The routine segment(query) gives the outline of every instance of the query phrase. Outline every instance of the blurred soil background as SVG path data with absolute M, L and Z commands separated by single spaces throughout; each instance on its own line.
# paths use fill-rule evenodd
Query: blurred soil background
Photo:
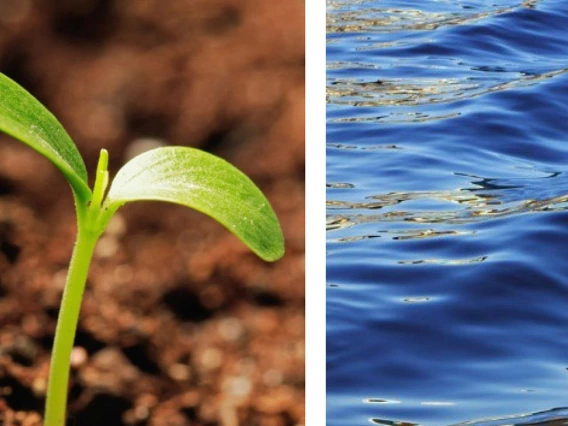
M 267 195 L 282 223 L 288 254 L 276 264 L 264 264 L 230 233 L 208 217 L 180 206 L 156 203 L 134 203 L 119 210 L 97 248 L 85 294 L 73 357 L 68 426 L 150 425 L 292 426 L 304 424 L 304 2 L 300 0 L 193 0 L 177 1 L 143 0 L 0 0 L 0 69 L 28 89 L 57 116 L 77 144 L 92 175 L 101 147 L 109 149 L 111 174 L 136 153 L 164 144 L 200 147 L 223 157 L 248 174 Z M 76 229 L 72 194 L 63 177 L 47 160 L 21 143 L 0 135 L 0 425 L 40 426 L 55 322 Z

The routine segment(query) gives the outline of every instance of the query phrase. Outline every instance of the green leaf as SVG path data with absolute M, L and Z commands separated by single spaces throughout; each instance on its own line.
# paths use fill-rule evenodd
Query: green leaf
M 75 145 L 58 120 L 35 98 L 26 90 L 5 75 L 0 73 L 0 130 L 28 145 L 52 161 L 63 174 L 69 182 L 76 194 L 84 199 L 89 199 L 91 192 L 87 183 L 87 174 L 85 165 Z
M 113 211 L 125 202 L 141 200 L 158 200 L 180 204 L 193 208 L 206 214 L 217 220 L 237 236 L 254 252 L 264 260 L 275 261 L 285 253 L 282 232 L 275 214 L 266 198 L 248 177 L 224 160 L 206 152 L 186 147 L 165 147 L 152 150 L 135 157 L 120 170 L 111 185 L 107 198 L 108 208 Z

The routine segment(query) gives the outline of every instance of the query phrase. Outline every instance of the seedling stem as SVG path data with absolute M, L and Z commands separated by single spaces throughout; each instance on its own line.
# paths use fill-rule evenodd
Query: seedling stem
M 76 241 L 63 294 L 61 306 L 56 328 L 48 386 L 45 417 L 45 426 L 60 426 L 64 424 L 67 401 L 67 394 L 70 363 L 70 358 L 77 327 L 80 308 L 84 289 L 92 256 L 98 239 L 104 230 L 106 223 L 101 223 L 105 219 L 101 207 L 109 178 L 107 169 L 108 165 L 108 150 L 102 149 L 100 155 L 97 168 L 92 198 L 87 206 L 83 206 L 81 201 L 76 199 L 76 203 L 78 222 L 77 226 L 78 230 Z
M 61 426 L 65 424 L 65 414 L 67 402 L 67 394 L 70 363 L 70 358 L 77 326 L 82 297 L 87 277 L 89 267 L 98 236 L 79 227 L 75 245 L 63 294 L 55 335 L 49 377 L 44 426 Z

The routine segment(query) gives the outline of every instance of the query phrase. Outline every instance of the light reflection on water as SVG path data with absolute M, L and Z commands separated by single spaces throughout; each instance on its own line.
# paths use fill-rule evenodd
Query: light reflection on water
M 339 80 L 329 81 L 327 89 L 327 100 L 329 104 L 371 107 L 433 104 L 454 102 L 488 94 L 489 93 L 512 89 L 537 84 L 541 81 L 559 76 L 565 73 L 568 69 L 563 68 L 540 73 L 528 71 L 508 71 L 504 69 L 485 69 L 481 71 L 497 73 L 510 73 L 508 80 L 503 82 L 503 75 L 492 78 L 486 78 L 464 77 L 460 79 L 440 79 L 426 78 L 419 80 L 406 81 L 401 79 L 379 80 L 369 82 L 359 81 Z M 397 114 L 393 112 L 379 121 L 394 121 Z M 411 114 L 407 121 L 416 121 L 415 115 Z M 475 71 L 480 71 L 481 67 L 471 67 Z M 358 119 L 362 121 L 374 121 L 370 119 Z M 349 121 L 344 118 L 337 121 Z M 443 118 L 447 118 L 451 115 L 447 115 Z
M 514 179 L 480 178 L 472 182 L 473 187 L 449 191 L 429 191 L 399 192 L 366 196 L 366 201 L 358 202 L 328 199 L 327 204 L 328 213 L 327 230 L 331 231 L 361 224 L 388 222 L 399 222 L 426 224 L 465 224 L 493 217 L 500 217 L 514 214 L 559 211 L 568 210 L 568 180 L 560 173 L 555 172 L 539 179 Z M 380 231 L 391 234 L 393 239 L 397 240 L 453 235 L 471 235 L 472 232 L 453 230 L 439 231 L 428 229 L 393 231 Z M 556 195 L 541 199 L 536 198 L 550 190 L 547 185 L 540 182 L 541 179 L 550 179 L 559 178 L 562 182 L 553 186 Z M 354 184 L 349 183 L 335 184 L 331 183 L 327 185 L 331 189 L 344 189 L 355 188 Z M 429 211 L 420 209 L 421 201 L 437 205 L 437 209 Z M 404 205 L 416 202 L 413 210 L 405 210 Z M 364 213 L 365 210 L 379 211 L 388 210 L 383 213 Z M 342 213 L 334 213 L 335 209 Z
M 515 415 L 499 418 L 491 418 L 480 420 L 465 422 L 453 425 L 454 426 L 562 426 L 567 424 L 568 420 L 568 408 L 559 408 L 542 412 Z M 384 419 L 372 418 L 370 420 L 371 424 L 376 424 L 384 426 L 419 426 L 418 424 L 404 421 L 396 421 Z M 425 402 L 421 405 L 455 406 L 453 402 Z M 400 403 L 400 401 L 375 400 L 381 403 Z
M 420 31 L 435 30 L 441 27 L 472 24 L 480 20 L 486 20 L 501 14 L 512 12 L 521 7 L 531 8 L 538 4 L 539 0 L 527 0 L 520 3 L 503 2 L 483 5 L 485 10 L 477 12 L 475 7 L 464 3 L 468 2 L 438 2 L 441 11 L 428 11 L 415 8 L 391 8 L 376 6 L 377 1 L 327 0 L 327 34 L 338 32 L 356 33 L 361 32 L 379 32 L 390 33 L 408 31 Z M 388 46 L 393 46 L 396 42 L 392 41 Z M 431 2 L 431 5 L 437 2 Z
M 568 263 L 566 259 L 568 235 L 568 76 L 568 1 L 451 0 L 328 0 L 327 150 L 328 310 L 328 426 L 378 424 L 386 426 L 423 425 L 465 425 L 484 426 L 568 424 L 568 404 L 568 348 L 564 331 L 568 322 Z

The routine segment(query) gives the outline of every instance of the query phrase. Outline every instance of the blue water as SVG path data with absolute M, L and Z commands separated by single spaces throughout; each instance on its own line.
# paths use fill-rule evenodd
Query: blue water
M 519 1 L 505 0 L 482 1 L 327 0 L 327 114 L 327 426 L 388 425 L 451 425 L 469 421 L 479 425 L 568 424 L 568 149 L 568 0 Z

